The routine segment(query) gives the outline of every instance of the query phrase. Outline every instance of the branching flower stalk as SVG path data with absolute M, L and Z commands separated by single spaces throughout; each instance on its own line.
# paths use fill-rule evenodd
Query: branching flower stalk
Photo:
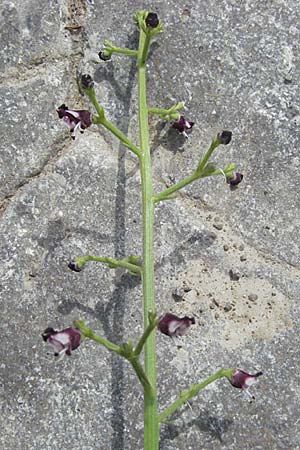
M 110 268 L 121 267 L 133 275 L 141 277 L 143 293 L 143 305 L 144 331 L 135 347 L 132 341 L 118 345 L 97 335 L 81 320 L 76 320 L 73 326 L 57 332 L 49 326 L 42 335 L 44 340 L 54 348 L 56 356 L 70 355 L 84 339 L 88 339 L 125 358 L 131 365 L 142 386 L 144 394 L 144 450 L 158 450 L 160 425 L 177 409 L 211 383 L 222 377 L 227 378 L 232 386 L 243 389 L 256 381 L 261 372 L 251 376 L 240 369 L 221 369 L 200 383 L 193 385 L 174 402 L 159 414 L 157 402 L 156 373 L 155 328 L 169 337 L 182 336 L 191 325 L 195 323 L 195 319 L 187 317 L 180 318 L 169 312 L 159 317 L 155 314 L 153 233 L 155 203 L 175 198 L 178 191 L 192 182 L 209 176 L 223 175 L 233 189 L 242 180 L 243 175 L 234 171 L 236 165 L 230 164 L 222 169 L 215 167 L 209 160 L 215 149 L 220 145 L 227 145 L 231 140 L 231 131 L 221 131 L 213 141 L 198 163 L 195 170 L 185 178 L 160 193 L 154 194 L 153 187 L 149 139 L 148 114 L 156 114 L 162 120 L 171 121 L 171 126 L 187 137 L 195 123 L 186 120 L 179 112 L 184 106 L 182 101 L 168 109 L 148 106 L 146 95 L 146 62 L 152 36 L 162 32 L 162 26 L 156 14 L 146 11 L 138 11 L 133 18 L 139 29 L 139 44 L 137 50 L 121 49 L 106 41 L 99 55 L 101 60 L 108 61 L 114 53 L 136 58 L 138 75 L 138 98 L 139 142 L 138 146 L 129 140 L 116 126 L 106 119 L 104 109 L 97 101 L 92 78 L 88 75 L 83 75 L 81 81 L 82 89 L 89 98 L 97 113 L 93 115 L 88 111 L 78 111 L 69 109 L 64 103 L 57 110 L 59 115 L 69 127 L 73 139 L 78 131 L 82 132 L 93 123 L 103 126 L 116 136 L 122 144 L 137 156 L 141 173 L 143 241 L 142 258 L 135 256 L 129 256 L 119 260 L 111 257 L 87 255 L 74 258 L 69 264 L 69 269 L 79 273 L 88 262 L 98 262 L 106 264 Z M 144 363 L 139 360 L 144 351 Z

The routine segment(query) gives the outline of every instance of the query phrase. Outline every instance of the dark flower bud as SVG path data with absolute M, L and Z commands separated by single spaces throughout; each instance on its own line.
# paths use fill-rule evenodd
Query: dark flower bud
M 75 261 L 71 261 L 70 263 L 69 261 L 68 268 L 71 270 L 76 272 L 80 272 L 82 269 L 82 268 L 78 266 L 78 265 Z
M 146 19 L 145 18 L 145 23 L 147 27 L 152 28 L 156 28 L 158 26 L 159 22 L 159 21 L 158 17 L 156 13 L 149 12 Z
M 227 183 L 231 186 L 229 187 L 234 187 L 238 185 L 243 179 L 243 174 L 242 174 L 238 172 L 233 172 L 233 177 L 231 178 L 227 178 Z
M 100 59 L 104 61 L 107 61 L 111 59 L 111 55 L 104 55 L 106 54 L 102 51 L 100 51 L 99 54 L 98 53 Z
M 232 137 L 232 133 L 233 132 L 224 130 L 220 132 L 219 132 L 217 136 L 217 140 L 218 140 L 220 144 L 226 145 L 230 143 Z
M 191 324 L 195 324 L 195 318 L 190 318 L 186 316 L 182 318 L 180 318 L 175 315 L 170 313 L 165 313 L 160 319 L 158 326 L 159 331 L 171 337 L 178 337 L 183 335 L 190 326 Z
M 94 84 L 94 82 L 92 78 L 89 74 L 83 74 L 81 78 L 81 85 L 83 89 L 89 89 L 93 88 Z

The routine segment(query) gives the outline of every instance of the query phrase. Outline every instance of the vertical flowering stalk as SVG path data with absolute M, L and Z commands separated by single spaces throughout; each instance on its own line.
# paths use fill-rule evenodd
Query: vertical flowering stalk
M 104 108 L 97 102 L 92 78 L 88 75 L 82 75 L 81 86 L 90 99 L 97 113 L 93 117 L 89 111 L 69 109 L 63 104 L 57 110 L 59 116 L 67 124 L 71 131 L 71 137 L 75 138 L 76 130 L 82 132 L 93 123 L 103 126 L 116 136 L 120 141 L 138 157 L 141 175 L 142 195 L 143 250 L 142 265 L 137 257 L 129 256 L 119 260 L 105 256 L 88 255 L 75 258 L 69 265 L 70 269 L 79 273 L 88 261 L 104 263 L 111 268 L 122 267 L 132 274 L 142 277 L 143 299 L 144 331 L 135 349 L 132 341 L 117 345 L 97 335 L 80 320 L 74 321 L 74 326 L 57 332 L 49 327 L 43 332 L 43 339 L 54 348 L 56 356 L 70 355 L 79 345 L 83 338 L 87 338 L 103 346 L 107 349 L 123 357 L 130 362 L 143 388 L 144 394 L 144 450 L 158 450 L 160 423 L 192 397 L 196 395 L 209 384 L 225 376 L 234 387 L 245 389 L 262 374 L 250 375 L 240 369 L 222 369 L 209 377 L 201 383 L 192 386 L 160 414 L 158 414 L 156 383 L 156 358 L 154 329 L 157 327 L 160 332 L 173 338 L 182 336 L 195 321 L 193 317 L 178 317 L 171 313 L 166 313 L 158 319 L 155 314 L 154 281 L 153 231 L 154 221 L 154 207 L 157 202 L 174 198 L 175 193 L 187 185 L 201 178 L 223 174 L 232 188 L 242 181 L 243 175 L 234 171 L 235 165 L 231 164 L 222 169 L 218 169 L 212 164 L 208 162 L 214 150 L 220 145 L 230 144 L 232 132 L 224 130 L 218 134 L 202 157 L 193 173 L 182 180 L 154 196 L 149 142 L 148 113 L 157 114 L 161 119 L 171 121 L 171 126 L 187 137 L 195 123 L 188 121 L 177 112 L 184 107 L 182 101 L 168 109 L 148 107 L 146 96 L 146 60 L 152 36 L 163 31 L 156 13 L 140 11 L 133 16 L 140 33 L 138 50 L 124 49 L 115 46 L 108 41 L 104 41 L 104 46 L 98 57 L 104 61 L 109 60 L 114 52 L 137 58 L 138 88 L 139 147 L 135 145 L 113 124 L 105 116 Z M 139 360 L 142 350 L 144 350 L 144 366 Z
M 146 59 L 151 37 L 151 29 L 150 25 L 147 26 L 147 17 L 143 11 L 136 15 L 136 19 L 140 29 L 140 34 L 138 52 L 138 102 L 139 112 L 140 166 L 142 190 L 143 244 L 143 266 L 142 273 L 143 295 L 144 329 L 145 331 L 149 325 L 148 311 L 155 311 L 154 292 L 154 271 L 153 238 L 154 209 L 152 179 L 151 160 L 149 144 L 148 111 L 146 96 Z M 158 450 L 159 428 L 157 417 L 156 373 L 155 334 L 151 333 L 146 342 L 144 350 L 145 358 L 145 372 L 152 387 L 152 391 L 144 392 L 144 449 Z M 151 15 L 151 25 L 159 25 Z

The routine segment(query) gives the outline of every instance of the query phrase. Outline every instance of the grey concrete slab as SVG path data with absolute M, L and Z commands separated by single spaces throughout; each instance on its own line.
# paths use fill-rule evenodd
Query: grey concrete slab
M 299 120 L 299 6 L 297 2 L 198 2 L 113 2 L 36 2 L 26 0 L 20 6 L 7 1 L 1 6 L 8 29 L 2 28 L 4 55 L 1 82 L 2 145 L 1 150 L 1 315 L 2 319 L 1 372 L 1 449 L 131 450 L 142 449 L 142 393 L 128 364 L 87 341 L 72 356 L 57 363 L 40 337 L 46 326 L 64 327 L 80 316 L 102 336 L 118 343 L 131 337 L 136 340 L 141 332 L 141 287 L 137 278 L 91 263 L 79 274 L 68 271 L 67 264 L 71 257 L 88 253 L 117 256 L 141 253 L 140 182 L 135 159 L 108 133 L 93 126 L 73 142 L 56 116 L 55 108 L 64 102 L 77 108 L 88 105 L 76 88 L 76 71 L 89 71 L 96 79 L 96 89 L 110 118 L 137 141 L 136 108 L 137 89 L 134 62 L 117 57 L 106 65 L 96 59 L 103 38 L 134 47 L 137 38 L 130 18 L 136 9 L 147 8 L 158 12 L 164 23 L 164 34 L 155 40 L 149 63 L 149 99 L 154 106 L 170 106 L 176 100 L 186 100 L 188 118 L 197 122 L 188 140 L 184 140 L 151 117 L 150 124 L 156 192 L 189 173 L 216 132 L 223 128 L 233 129 L 233 144 L 219 149 L 214 159 L 219 166 L 235 160 L 245 177 L 238 189 L 232 192 L 221 178 L 201 181 L 184 190 L 176 200 L 157 205 L 155 223 L 156 293 L 157 311 L 196 316 L 196 323 L 178 346 L 164 335 L 157 335 L 158 378 L 160 406 L 165 407 L 184 389 L 223 366 L 239 366 L 250 372 L 263 369 L 264 375 L 252 391 L 256 398 L 251 401 L 223 380 L 211 386 L 173 417 L 173 423 L 162 427 L 160 449 L 269 450 L 300 448 L 299 393 L 299 190 Z M 181 302 L 175 300 L 171 293 L 177 288 L 187 288 Z M 71 24 L 82 27 L 72 31 L 63 27 Z M 14 34 L 12 24 L 21 32 Z M 233 281 L 230 271 L 237 275 Z

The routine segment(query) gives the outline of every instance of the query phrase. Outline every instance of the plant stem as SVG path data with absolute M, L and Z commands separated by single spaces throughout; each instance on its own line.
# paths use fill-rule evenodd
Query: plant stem
M 227 377 L 228 372 L 232 373 L 230 371 L 222 369 L 220 370 L 206 379 L 206 380 L 199 384 L 193 385 L 185 392 L 172 404 L 164 411 L 158 416 L 159 423 L 161 422 L 174 412 L 192 397 L 199 393 L 199 391 L 203 389 L 208 385 L 222 377 Z
M 123 145 L 129 149 L 138 156 L 140 155 L 140 149 L 131 142 L 118 128 L 105 118 L 104 111 L 103 107 L 99 105 L 95 95 L 94 89 L 89 89 L 85 91 L 90 99 L 98 114 L 98 117 L 94 117 L 94 123 L 101 124 L 111 132 L 121 141 Z
M 146 342 L 149 337 L 150 333 L 155 329 L 159 322 L 159 318 L 156 318 L 156 319 L 149 323 L 143 334 L 140 339 L 134 351 L 135 356 L 139 356 Z
M 113 47 L 113 53 L 117 53 L 126 55 L 127 56 L 137 56 L 137 51 L 135 50 L 125 49 L 123 48 Z
M 220 145 L 220 143 L 216 138 L 214 141 L 213 139 L 209 148 L 203 157 L 198 165 L 197 170 L 198 173 L 201 173 L 202 170 L 205 166 L 214 150 Z
M 185 178 L 179 182 L 171 186 L 165 190 L 154 196 L 153 200 L 155 204 L 156 203 L 163 200 L 169 199 L 170 194 L 171 195 L 175 192 L 179 190 L 183 187 L 191 183 L 200 177 L 196 173 L 192 173 L 191 175 Z
M 142 272 L 143 294 L 144 326 L 144 331 L 146 331 L 149 324 L 148 314 L 150 310 L 155 312 L 154 291 L 154 268 L 153 245 L 153 233 L 154 211 L 151 166 L 151 161 L 149 143 L 148 116 L 148 112 L 146 96 L 146 70 L 145 63 L 150 41 L 150 37 L 140 28 L 140 33 L 138 55 L 138 85 L 139 121 L 140 147 L 141 151 L 140 158 L 140 165 L 142 189 L 143 242 L 143 268 Z M 145 343 L 145 373 L 152 387 L 151 391 L 144 390 L 144 450 L 158 450 L 159 432 L 159 427 L 157 417 L 156 371 L 155 338 L 155 334 L 151 333 Z
M 120 260 L 112 258 L 106 257 L 101 257 L 89 255 L 87 255 L 83 257 L 76 257 L 75 260 L 79 265 L 81 268 L 86 262 L 91 261 L 99 262 L 107 264 L 108 266 L 112 268 L 121 267 L 135 273 L 140 274 L 141 272 L 141 267 L 140 267 L 125 260 Z
M 122 354 L 121 347 L 95 334 L 90 328 L 86 326 L 83 320 L 78 320 L 74 321 L 74 326 L 81 332 L 83 336 L 92 340 L 103 346 L 109 350 L 114 352 L 120 355 Z

